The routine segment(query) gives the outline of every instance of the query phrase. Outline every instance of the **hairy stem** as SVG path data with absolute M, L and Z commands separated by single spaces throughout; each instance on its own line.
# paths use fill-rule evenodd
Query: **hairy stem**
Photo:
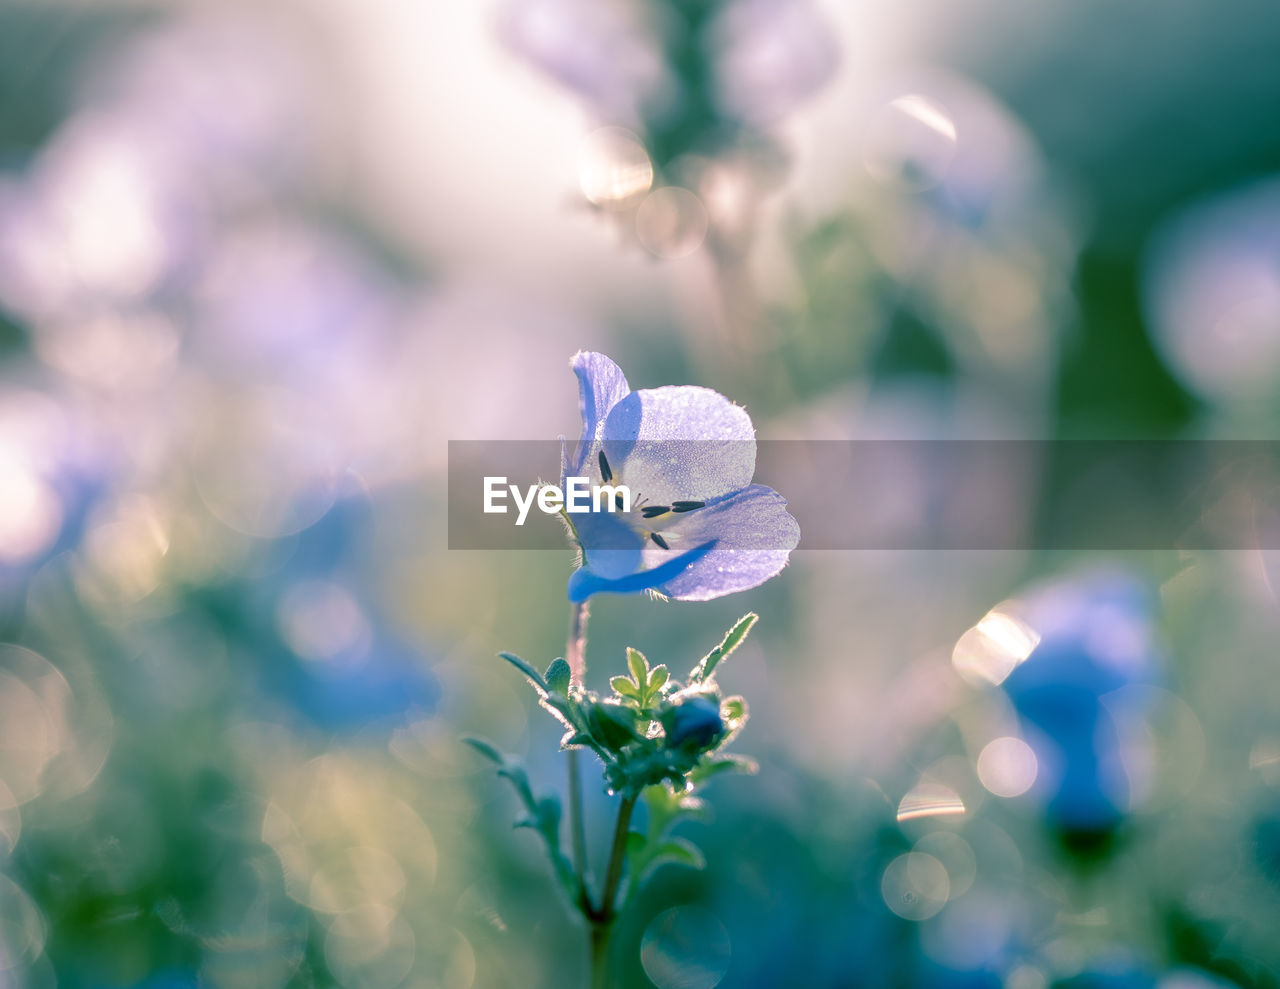
M 590 906 L 586 891 L 587 862 L 579 751 L 571 748 L 567 754 L 569 824 L 573 862 L 586 906 Z M 585 661 L 586 632 L 588 617 L 588 608 L 586 602 L 571 605 L 569 630 L 565 657 L 571 671 L 571 684 L 581 685 L 586 668 Z

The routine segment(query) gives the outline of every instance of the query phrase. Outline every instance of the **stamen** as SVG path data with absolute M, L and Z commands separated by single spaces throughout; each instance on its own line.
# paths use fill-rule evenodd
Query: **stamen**
M 657 517 L 666 513 L 671 510 L 666 506 L 656 505 L 642 508 L 641 513 L 643 518 L 647 519 Z
M 705 507 L 706 502 L 700 501 L 674 501 L 671 506 L 671 510 L 677 513 L 683 513 L 693 511 Z
M 665 539 L 657 533 L 650 533 L 651 540 L 662 549 L 667 550 L 670 548 Z
M 600 470 L 604 483 L 608 483 L 612 480 L 613 475 L 603 450 L 598 453 L 598 459 Z
M 614 500 L 615 508 L 619 511 L 625 510 L 626 505 L 623 497 L 621 493 L 615 493 Z

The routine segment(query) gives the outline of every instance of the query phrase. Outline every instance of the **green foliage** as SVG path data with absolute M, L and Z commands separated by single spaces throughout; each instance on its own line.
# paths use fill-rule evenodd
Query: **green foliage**
M 563 658 L 556 658 L 548 667 L 543 676 L 549 693 L 553 693 L 563 696 L 567 696 L 571 681 L 572 673 L 570 666 Z
M 726 634 L 720 644 L 703 658 L 690 674 L 690 683 L 699 683 L 710 679 L 713 675 L 716 667 L 742 643 L 758 619 L 758 615 L 754 613 L 747 613 Z
M 579 882 L 572 864 L 561 849 L 561 807 L 559 799 L 553 794 L 538 796 L 534 793 L 526 772 L 518 762 L 502 753 L 486 740 L 470 737 L 462 740 L 497 766 L 497 774 L 510 782 L 521 803 L 522 811 L 514 823 L 515 828 L 528 828 L 540 834 L 561 888 L 572 903 L 579 898 Z
M 727 632 L 718 646 L 693 666 L 685 685 L 672 679 L 667 664 L 652 665 L 638 649 L 626 649 L 627 673 L 610 678 L 611 693 L 605 697 L 572 683 L 569 666 L 563 659 L 555 659 L 543 674 L 513 653 L 499 655 L 523 674 L 536 689 L 541 703 L 567 730 L 561 742 L 563 749 L 589 749 L 602 761 L 606 787 L 629 801 L 642 800 L 648 812 L 647 829 L 627 834 L 625 852 L 632 896 L 643 879 L 665 863 L 700 869 L 704 861 L 700 851 L 687 840 L 670 833 L 679 821 L 701 813 L 703 805 L 694 792 L 708 780 L 726 772 L 756 772 L 755 762 L 723 751 L 746 723 L 749 709 L 741 696 L 722 697 L 713 676 L 720 663 L 741 644 L 758 618 L 748 613 Z M 474 738 L 465 740 L 497 768 L 498 774 L 512 783 L 523 809 L 515 825 L 540 832 L 560 882 L 570 899 L 582 904 L 582 887 L 560 845 L 561 807 L 555 797 L 536 795 L 523 768 L 486 741 Z

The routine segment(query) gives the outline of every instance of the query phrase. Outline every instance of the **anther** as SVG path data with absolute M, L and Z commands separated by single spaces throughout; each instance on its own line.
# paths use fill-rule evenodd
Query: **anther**
M 674 501 L 671 506 L 671 510 L 677 513 L 683 513 L 693 511 L 705 507 L 705 502 L 701 501 Z
M 641 513 L 643 518 L 648 519 L 660 516 L 670 511 L 669 506 L 656 505 L 643 507 Z
M 650 533 L 650 537 L 653 542 L 661 548 L 665 550 L 669 549 L 669 545 L 664 538 L 655 532 L 656 533 Z
M 605 483 L 609 483 L 613 479 L 613 475 L 603 449 L 598 454 L 599 465 L 602 478 Z

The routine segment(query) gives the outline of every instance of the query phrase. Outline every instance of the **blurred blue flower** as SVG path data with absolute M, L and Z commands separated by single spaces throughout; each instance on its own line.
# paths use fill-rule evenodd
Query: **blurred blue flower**
M 1111 831 L 1127 813 L 1135 796 L 1129 742 L 1144 726 L 1151 695 L 1122 688 L 1159 683 L 1160 655 L 1153 641 L 1153 595 L 1139 580 L 1124 574 L 1095 574 L 1057 584 L 1028 600 L 1028 621 L 1040 640 L 1027 657 L 1003 682 L 1039 764 L 1033 793 L 1041 798 L 1051 823 L 1068 833 L 1097 833 Z
M 707 600 L 757 586 L 781 571 L 799 540 L 799 526 L 785 508 L 786 501 L 770 487 L 752 484 L 756 452 L 754 430 L 747 412 L 713 390 L 694 386 L 671 386 L 632 392 L 619 366 L 601 353 L 579 352 L 570 363 L 579 380 L 583 432 L 574 455 L 562 457 L 562 477 L 588 477 L 593 484 L 627 485 L 632 499 L 629 513 L 599 511 L 566 515 L 583 550 L 583 565 L 569 578 L 569 599 L 578 603 L 600 592 L 629 593 L 650 590 L 678 600 Z
M 290 557 L 279 573 L 265 587 L 260 605 L 273 633 L 262 635 L 279 646 L 262 666 L 263 686 L 319 728 L 336 733 L 349 733 L 402 716 L 412 709 L 433 710 L 439 696 L 439 683 L 425 666 L 419 650 L 397 632 L 371 595 L 362 591 L 360 558 L 372 521 L 372 505 L 363 491 L 346 493 L 320 521 L 294 537 Z

